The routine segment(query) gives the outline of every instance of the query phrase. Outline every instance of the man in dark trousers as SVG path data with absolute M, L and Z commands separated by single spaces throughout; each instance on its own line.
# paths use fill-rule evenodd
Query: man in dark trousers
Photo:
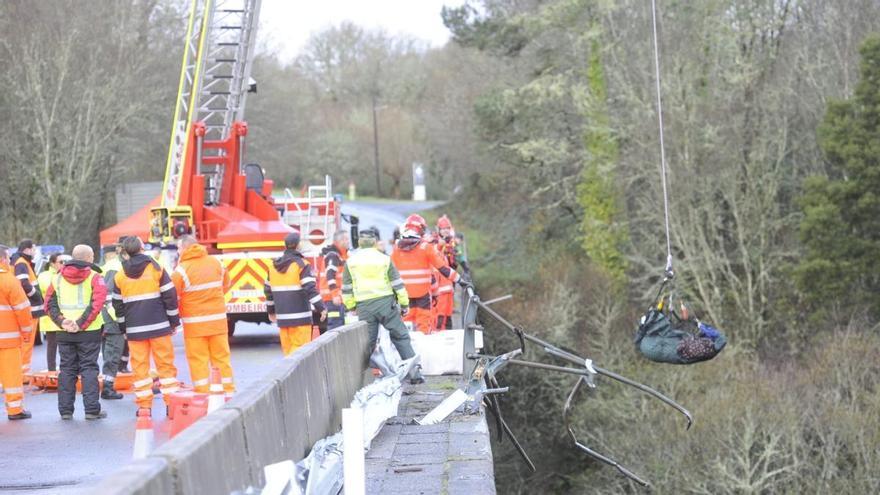
M 116 320 L 116 314 L 109 299 L 102 312 L 103 326 L 102 330 L 103 340 L 102 346 L 104 386 L 100 398 L 107 400 L 115 400 L 122 399 L 123 395 L 115 390 L 115 380 L 121 366 L 126 342 L 125 337 L 122 333 Z M 104 248 L 104 263 L 101 267 L 104 280 L 108 293 L 112 294 L 115 286 L 114 276 L 123 269 L 119 257 L 121 249 L 121 239 L 118 244 Z
M 101 410 L 98 377 L 98 357 L 101 347 L 102 310 L 107 299 L 107 290 L 99 269 L 94 263 L 94 252 L 88 245 L 78 245 L 73 248 L 71 261 L 65 264 L 48 289 L 46 307 L 51 318 L 62 329 L 57 338 L 61 358 L 58 394 L 58 409 L 63 420 L 71 420 L 73 415 L 78 375 L 82 377 L 82 394 L 86 420 L 104 419 L 107 413 Z

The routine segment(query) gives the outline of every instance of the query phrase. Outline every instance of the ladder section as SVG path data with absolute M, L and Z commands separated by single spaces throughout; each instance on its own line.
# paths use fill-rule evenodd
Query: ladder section
M 330 175 L 325 175 L 325 184 L 320 186 L 308 186 L 308 210 L 305 227 L 301 231 L 302 237 L 310 241 L 316 241 L 323 242 L 328 236 L 331 218 L 330 212 L 331 208 L 330 205 L 333 200 L 332 195 L 332 184 Z M 315 226 L 313 224 L 313 211 L 316 215 L 323 211 L 324 215 L 319 215 L 323 223 L 320 229 L 322 235 L 312 235 Z
M 209 23 L 211 0 L 193 0 L 190 7 L 185 40 L 185 46 L 181 68 L 177 97 L 173 117 L 170 142 L 166 162 L 166 168 L 161 205 L 165 207 L 174 207 L 178 205 L 183 178 L 183 168 L 191 125 L 200 76 L 202 51 Z
M 228 138 L 233 123 L 244 119 L 246 97 L 249 87 L 250 76 L 260 4 L 260 0 L 214 0 L 214 6 L 208 28 L 208 43 L 204 58 L 204 65 L 195 120 L 205 124 L 204 142 L 217 142 Z M 224 167 L 221 159 L 226 155 L 223 147 L 205 147 L 199 156 L 196 173 L 205 176 L 205 204 L 218 204 L 224 182 Z M 237 164 L 238 173 L 242 173 L 241 164 Z
M 224 167 L 218 166 L 225 155 L 225 149 L 211 146 L 202 149 L 201 141 L 218 142 L 228 138 L 234 122 L 243 119 L 261 0 L 191 0 L 185 47 L 174 114 L 163 189 L 162 207 L 175 207 L 180 203 L 181 189 L 191 175 L 206 175 L 205 204 L 218 204 Z M 199 147 L 196 163 L 187 165 L 186 160 L 190 145 Z M 205 127 L 199 127 L 198 143 L 190 142 L 195 122 L 202 122 Z

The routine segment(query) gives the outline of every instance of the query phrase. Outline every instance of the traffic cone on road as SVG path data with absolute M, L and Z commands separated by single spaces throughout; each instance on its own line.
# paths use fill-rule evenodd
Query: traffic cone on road
M 150 409 L 143 408 L 138 410 L 137 415 L 137 420 L 133 454 L 133 460 L 145 458 L 152 451 L 154 443 L 154 434 Z
M 225 402 L 225 394 L 220 373 L 218 368 L 212 367 L 208 403 L 208 414 L 209 414 L 223 406 Z

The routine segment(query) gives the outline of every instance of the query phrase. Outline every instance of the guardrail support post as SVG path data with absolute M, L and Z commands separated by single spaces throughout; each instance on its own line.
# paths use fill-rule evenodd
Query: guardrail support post
M 467 377 L 473 360 L 467 356 L 475 353 L 475 338 L 477 307 L 472 298 L 475 296 L 471 287 L 461 291 L 462 325 L 464 330 L 462 364 L 462 374 Z

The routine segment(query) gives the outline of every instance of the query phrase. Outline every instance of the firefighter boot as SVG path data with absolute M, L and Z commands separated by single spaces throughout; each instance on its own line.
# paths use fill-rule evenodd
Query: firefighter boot
M 33 416 L 30 412 L 22 410 L 20 413 L 12 415 L 7 416 L 9 420 L 20 420 L 29 419 Z
M 113 387 L 113 382 L 105 382 L 105 386 L 101 393 L 101 399 L 108 400 L 118 400 L 123 398 L 123 394 L 116 391 Z

